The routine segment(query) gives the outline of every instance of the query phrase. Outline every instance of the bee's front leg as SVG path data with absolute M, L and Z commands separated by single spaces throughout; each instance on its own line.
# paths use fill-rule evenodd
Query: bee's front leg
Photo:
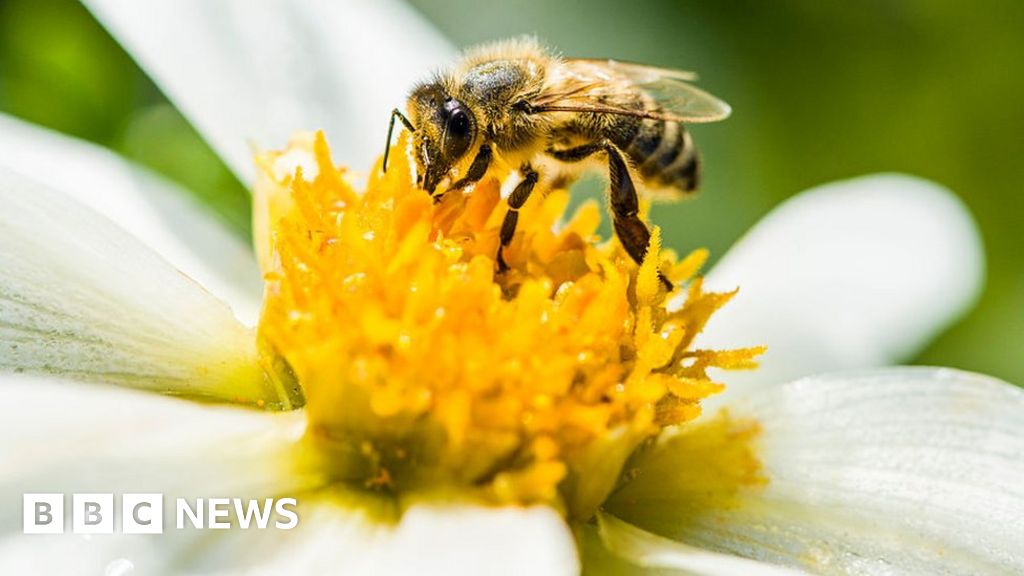
M 441 193 L 433 196 L 435 202 L 439 202 L 442 196 L 447 192 L 460 190 L 479 181 L 484 177 L 488 170 L 493 157 L 492 149 L 490 143 L 484 143 L 480 147 L 478 152 L 464 176 L 452 184 L 448 189 Z
M 508 198 L 509 208 L 504 218 L 499 235 L 500 241 L 496 258 L 499 272 L 505 272 L 509 268 L 503 257 L 503 249 L 508 246 L 513 238 L 518 221 L 518 212 L 528 199 L 539 179 L 539 174 L 529 164 L 524 164 L 520 169 L 523 179 L 516 187 Z

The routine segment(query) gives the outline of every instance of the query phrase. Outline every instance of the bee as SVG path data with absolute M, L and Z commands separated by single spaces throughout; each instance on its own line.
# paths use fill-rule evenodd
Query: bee
M 719 121 L 731 114 L 728 104 L 688 83 L 696 79 L 692 73 L 604 59 L 562 58 L 540 47 L 535 40 L 522 39 L 483 46 L 469 52 L 453 67 L 414 87 L 407 100 L 407 116 L 396 108 L 391 115 L 383 166 L 384 172 L 396 118 L 412 133 L 412 153 L 415 159 L 417 184 L 437 199 L 445 192 L 463 189 L 483 179 L 498 163 L 518 168 L 521 179 L 507 198 L 508 210 L 501 226 L 496 260 L 499 273 L 508 269 L 502 252 L 514 238 L 520 210 L 540 181 L 567 183 L 593 164 L 607 167 L 610 203 L 615 233 L 626 252 L 637 264 L 643 261 L 651 234 L 640 218 L 636 180 L 641 180 L 644 192 L 656 199 L 676 199 L 695 192 L 700 183 L 701 163 L 697 150 L 684 124 Z

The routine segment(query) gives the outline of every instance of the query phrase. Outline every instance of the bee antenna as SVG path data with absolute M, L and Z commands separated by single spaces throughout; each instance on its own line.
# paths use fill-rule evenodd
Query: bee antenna
M 385 174 L 387 170 L 388 159 L 391 146 L 393 129 L 394 127 L 396 118 L 400 119 L 403 125 L 411 132 L 415 132 L 415 128 L 406 116 L 397 108 L 394 108 L 391 113 L 384 156 L 382 169 Z

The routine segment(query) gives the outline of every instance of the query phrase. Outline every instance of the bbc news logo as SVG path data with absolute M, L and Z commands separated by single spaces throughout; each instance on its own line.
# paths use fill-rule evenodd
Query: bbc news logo
M 115 530 L 115 519 L 120 518 L 119 531 L 125 534 L 162 534 L 165 528 L 164 495 L 156 493 L 126 493 L 121 496 L 118 516 L 113 493 L 77 493 L 71 495 L 71 507 L 65 515 L 66 496 L 61 493 L 23 494 L 23 531 L 27 534 L 63 534 L 69 518 L 73 534 L 112 534 Z M 297 526 L 299 519 L 295 509 L 297 504 L 295 498 L 264 499 L 221 498 L 175 498 L 173 528 L 219 529 L 240 528 L 291 530 Z

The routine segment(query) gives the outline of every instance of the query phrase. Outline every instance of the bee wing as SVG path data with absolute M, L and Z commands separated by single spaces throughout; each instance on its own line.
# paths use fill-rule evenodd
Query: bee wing
M 697 79 L 695 73 L 610 60 L 568 59 L 563 62 L 561 75 L 556 81 L 553 89 L 541 95 L 531 103 L 536 113 L 564 111 L 616 114 L 634 116 L 664 121 L 691 123 L 715 122 L 727 118 L 731 112 L 729 104 L 687 82 Z M 646 110 L 617 104 L 613 95 L 634 92 L 640 90 L 653 100 L 653 107 Z
M 697 72 L 654 67 L 638 63 L 621 61 L 609 59 L 597 59 L 575 58 L 563 60 L 570 66 L 577 64 L 585 64 L 597 67 L 602 67 L 616 72 L 636 83 L 641 84 L 651 83 L 664 78 L 671 78 L 686 82 L 694 82 L 698 80 Z

